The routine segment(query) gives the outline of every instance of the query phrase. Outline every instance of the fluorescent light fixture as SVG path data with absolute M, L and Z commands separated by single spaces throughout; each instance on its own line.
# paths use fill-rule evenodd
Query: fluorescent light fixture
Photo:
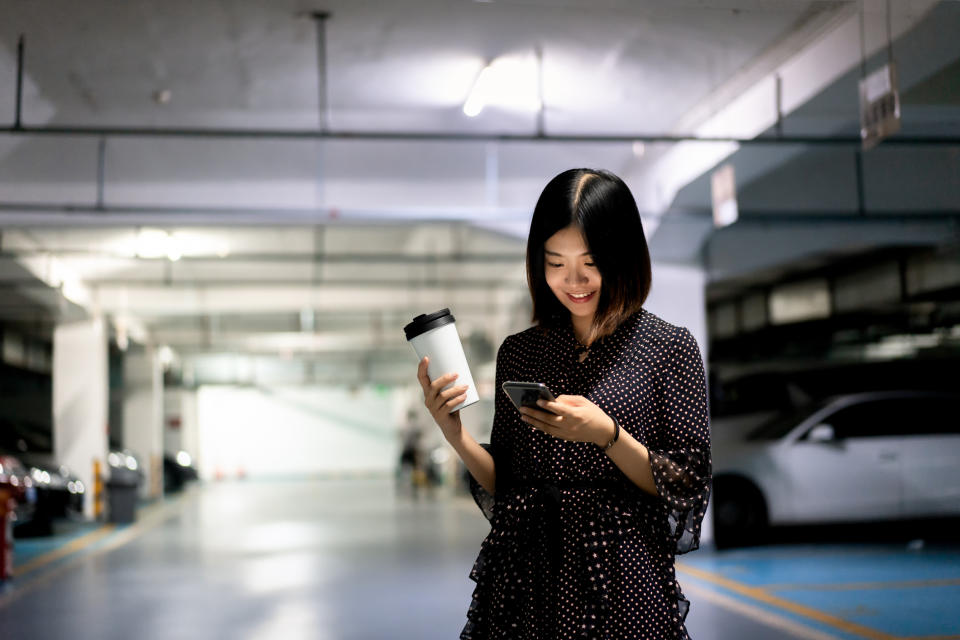
M 206 253 L 206 251 L 190 251 L 196 247 L 191 246 L 190 239 L 184 239 L 160 229 L 144 228 L 137 234 L 135 254 L 141 258 L 152 259 L 166 257 L 171 261 L 178 261 L 185 253 Z M 209 253 L 220 253 L 220 249 L 211 249 Z
M 136 255 L 141 258 L 159 258 L 167 255 L 170 238 L 169 234 L 165 230 L 145 228 L 138 233 L 136 244 Z
M 490 91 L 489 86 L 491 83 L 491 65 L 488 65 L 483 68 L 475 81 L 463 106 L 463 110 L 464 114 L 470 117 L 475 117 L 480 113 L 488 101 Z
M 543 107 L 539 91 L 537 60 L 533 55 L 527 56 L 511 56 L 498 58 L 483 68 L 478 75 L 463 106 L 464 115 L 475 118 L 488 104 L 508 109 L 537 112 Z

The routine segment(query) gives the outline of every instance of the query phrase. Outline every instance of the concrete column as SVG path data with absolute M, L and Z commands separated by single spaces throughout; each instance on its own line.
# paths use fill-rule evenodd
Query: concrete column
M 174 456 L 181 451 L 187 451 L 196 467 L 199 454 L 199 437 L 197 423 L 197 414 L 196 391 L 192 389 L 173 389 L 164 391 L 164 451 Z
M 144 482 L 141 488 L 141 497 L 156 498 L 162 496 L 163 415 L 162 366 L 156 348 L 149 346 L 143 349 L 131 348 L 124 357 L 123 443 L 124 448 L 132 451 L 140 461 L 144 474 Z
M 52 386 L 53 394 L 53 445 L 55 459 L 68 466 L 86 486 L 84 513 L 89 519 L 101 514 L 96 500 L 95 463 L 103 475 L 108 446 L 108 348 L 106 328 L 102 319 L 59 325 L 54 329 Z
M 182 390 L 181 399 L 181 448 L 192 456 L 194 468 L 200 469 L 200 460 L 203 454 L 200 450 L 197 401 L 197 390 Z

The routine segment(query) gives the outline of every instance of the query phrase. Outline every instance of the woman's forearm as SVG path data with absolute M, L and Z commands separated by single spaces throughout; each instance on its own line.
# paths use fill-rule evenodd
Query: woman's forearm
M 646 447 L 634 438 L 627 431 L 621 429 L 617 442 L 606 451 L 607 455 L 630 480 L 644 491 L 655 496 L 659 495 L 654 481 L 649 452 Z
M 492 495 L 495 493 L 496 479 L 494 459 L 490 453 L 476 442 L 466 429 L 461 427 L 458 434 L 447 439 L 457 453 L 475 480 L 488 492 Z

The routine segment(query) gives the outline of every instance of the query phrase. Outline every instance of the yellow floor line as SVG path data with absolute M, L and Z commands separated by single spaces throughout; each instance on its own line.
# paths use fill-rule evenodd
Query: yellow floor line
M 907 581 L 874 582 L 823 584 L 792 584 L 786 583 L 765 585 L 762 590 L 769 591 L 794 590 L 820 590 L 824 591 L 835 590 L 895 589 L 902 588 L 934 587 L 947 586 L 960 586 L 960 578 L 954 579 L 917 580 Z
M 56 568 L 11 585 L 5 593 L 0 593 L 0 609 L 10 605 L 28 592 L 51 581 L 87 558 L 94 557 L 114 550 L 160 524 L 179 511 L 186 498 L 196 498 L 196 489 L 187 491 L 171 501 L 152 505 L 141 510 L 137 522 L 127 527 L 109 539 L 107 543 L 87 554 L 78 553 Z M 115 525 L 107 525 L 83 538 L 87 538 L 94 534 L 103 534 L 95 539 L 87 540 L 85 544 L 76 546 L 75 552 L 90 546 L 110 533 L 116 532 Z M 69 544 L 84 540 L 80 539 Z
M 25 575 L 36 569 L 44 566 L 85 548 L 97 542 L 115 531 L 115 525 L 110 524 L 102 526 L 82 536 L 59 548 L 41 555 L 31 561 L 19 566 L 14 564 L 13 572 L 15 577 Z
M 896 637 L 874 629 L 860 625 L 812 608 L 789 601 L 771 594 L 763 589 L 746 585 L 729 579 L 717 574 L 692 567 L 677 561 L 676 566 L 677 571 L 719 586 L 748 597 L 817 621 L 844 632 L 873 640 L 900 640 Z
M 809 640 L 838 640 L 836 636 L 805 626 L 800 623 L 715 591 L 694 585 L 690 583 L 685 583 L 681 585 L 683 593 L 694 596 L 694 608 L 698 599 L 707 600 L 718 606 L 728 609 L 746 617 L 756 620 L 766 625 Z

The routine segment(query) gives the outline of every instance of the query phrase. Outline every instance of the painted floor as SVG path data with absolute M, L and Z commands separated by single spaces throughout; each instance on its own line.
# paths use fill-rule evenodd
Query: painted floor
M 122 527 L 85 525 L 62 528 L 56 538 L 17 541 L 17 577 L 0 588 L 0 638 L 97 639 L 158 638 L 409 639 L 450 639 L 458 637 L 474 585 L 467 577 L 488 526 L 470 499 L 443 497 L 416 501 L 395 495 L 389 479 L 220 483 L 197 488 L 182 496 L 140 510 L 136 524 Z M 702 549 L 678 560 L 678 577 L 692 605 L 686 626 L 694 640 L 898 638 L 960 639 L 960 545 L 853 544 L 809 545 L 793 543 L 726 552 Z

